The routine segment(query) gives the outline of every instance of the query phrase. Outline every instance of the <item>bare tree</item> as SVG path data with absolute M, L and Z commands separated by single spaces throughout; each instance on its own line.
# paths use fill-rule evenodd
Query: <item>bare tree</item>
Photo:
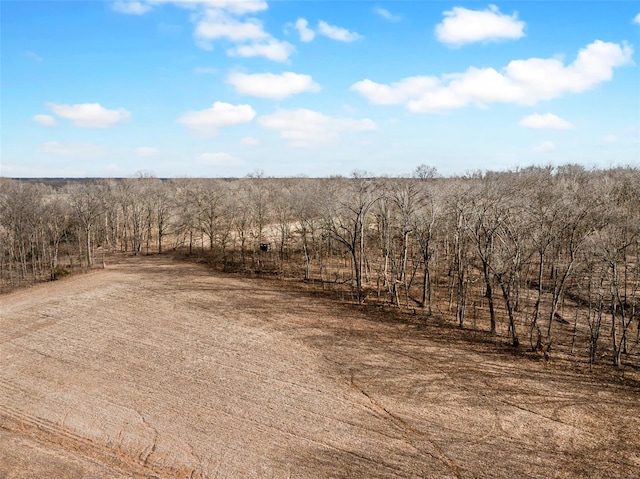
M 388 182 L 387 194 L 391 201 L 395 213 L 393 217 L 393 229 L 396 233 L 391 236 L 397 237 L 396 241 L 399 245 L 396 255 L 392 256 L 392 267 L 391 290 L 392 296 L 398 307 L 400 306 L 398 286 L 403 286 L 407 307 L 409 303 L 409 291 L 413 275 L 407 276 L 407 268 L 410 244 L 410 238 L 416 228 L 417 218 L 417 213 L 425 200 L 422 186 L 418 181 L 402 179 Z
M 197 216 L 199 227 L 202 232 L 208 239 L 209 245 L 209 249 L 213 250 L 216 240 L 225 203 L 224 201 L 227 194 L 227 189 L 225 183 L 219 180 L 209 181 L 199 180 L 196 184 L 194 190 L 194 198 L 197 208 Z
M 286 255 L 288 250 L 288 246 L 292 236 L 292 231 L 295 215 L 291 191 L 284 181 L 280 179 L 280 182 L 273 185 L 274 189 L 271 195 L 272 212 L 273 218 L 277 227 L 278 245 L 278 256 L 280 263 L 280 269 L 283 269 L 287 259 Z
M 364 300 L 363 289 L 363 269 L 365 257 L 365 227 L 368 215 L 372 207 L 379 198 L 375 183 L 365 172 L 355 172 L 347 183 L 346 190 L 341 198 L 337 199 L 336 203 L 327 213 L 327 227 L 333 237 L 346 247 L 351 256 L 353 269 L 355 277 L 355 290 L 357 300 L 360 304 Z
M 323 259 L 321 250 L 322 222 L 321 205 L 324 197 L 327 192 L 320 181 L 299 180 L 293 187 L 291 193 L 291 201 L 296 224 L 294 230 L 300 237 L 301 244 L 304 261 L 304 280 L 311 280 L 311 272 L 312 260 L 315 259 L 318 263 L 320 278 L 321 282 L 323 279 Z
M 506 215 L 505 209 L 505 191 L 496 185 L 497 180 L 493 177 L 486 177 L 475 191 L 471 195 L 468 216 L 465 221 L 467 230 L 476 248 L 477 256 L 480 261 L 481 269 L 485 287 L 484 297 L 487 301 L 490 319 L 490 334 L 496 335 L 496 317 L 493 294 L 493 279 L 494 275 L 492 271 L 494 256 L 494 246 L 497 235 L 501 228 Z
M 93 248 L 92 237 L 96 224 L 102 213 L 104 208 L 103 195 L 103 187 L 99 184 L 78 183 L 71 187 L 69 192 L 71 205 L 76 216 L 83 228 L 83 234 L 85 239 L 87 267 L 92 267 L 94 263 L 93 256 Z
M 494 250 L 492 254 L 492 261 L 489 265 L 501 290 L 509 322 L 508 333 L 513 347 L 518 347 L 520 343 L 517 328 L 516 314 L 518 310 L 521 283 L 524 268 L 527 262 L 531 257 L 533 251 L 527 249 L 526 239 L 530 226 L 524 220 L 523 209 L 514 203 L 510 205 L 505 205 L 502 211 L 503 216 L 499 226 L 495 232 Z
M 587 238 L 600 226 L 604 218 L 601 211 L 602 202 L 600 198 L 591 194 L 588 188 L 588 177 L 583 174 L 568 178 L 568 182 L 563 180 L 559 186 L 562 192 L 556 201 L 561 212 L 558 216 L 559 221 L 562 226 L 559 230 L 554 231 L 555 227 L 550 228 L 554 238 L 550 244 L 551 261 L 553 265 L 550 277 L 549 288 L 551 298 L 546 335 L 543 340 L 546 355 L 550 353 L 553 343 L 553 325 L 558 313 L 558 306 L 562 301 L 568 282 L 575 270 L 579 259 L 578 253 L 584 245 Z

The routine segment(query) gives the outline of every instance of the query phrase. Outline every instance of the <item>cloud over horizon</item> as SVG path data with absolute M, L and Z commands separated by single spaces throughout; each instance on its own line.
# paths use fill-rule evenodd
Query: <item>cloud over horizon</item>
M 407 109 L 414 112 L 437 112 L 461 108 L 471 105 L 482 107 L 494 103 L 509 103 L 523 105 L 534 105 L 542 101 L 583 92 L 612 79 L 614 68 L 632 64 L 633 48 L 625 42 L 618 44 L 596 40 L 579 51 L 575 60 L 566 66 L 557 58 L 532 58 L 512 61 L 503 69 L 469 67 L 465 72 L 446 74 L 439 76 L 412 76 L 390 84 L 382 84 L 366 79 L 352 84 L 351 89 L 366 98 L 371 104 L 388 105 L 404 104 Z
M 97 103 L 88 103 L 69 105 L 47 102 L 45 106 L 57 116 L 69 120 L 74 126 L 86 128 L 108 128 L 130 119 L 131 115 L 128 111 L 123 108 L 119 108 L 115 110 L 110 110 Z
M 518 124 L 522 127 L 534 129 L 550 129 L 563 130 L 572 129 L 574 126 L 569 122 L 551 113 L 543 114 L 534 113 L 521 119 Z
M 358 120 L 347 118 L 332 117 L 315 111 L 301 108 L 302 109 L 290 110 L 280 109 L 271 114 L 259 117 L 258 122 L 264 129 L 279 131 L 281 138 L 286 139 L 291 147 L 310 147 L 318 144 L 329 143 L 337 140 L 342 133 L 355 132 L 365 132 L 377 130 L 377 125 L 371 119 L 364 119 Z
M 234 105 L 223 102 L 215 102 L 212 107 L 204 110 L 190 111 L 182 115 L 178 118 L 177 122 L 192 130 L 193 132 L 202 136 L 217 136 L 219 128 L 237 125 L 250 122 L 255 118 L 256 114 L 255 110 L 249 105 L 245 104 L 239 105 Z

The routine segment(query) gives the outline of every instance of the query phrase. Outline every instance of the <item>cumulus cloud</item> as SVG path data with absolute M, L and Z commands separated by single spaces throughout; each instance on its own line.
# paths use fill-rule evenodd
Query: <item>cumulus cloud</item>
M 272 35 L 265 31 L 262 22 L 256 18 L 246 18 L 246 14 L 254 14 L 267 9 L 266 1 L 213 0 L 207 1 L 185 0 L 187 5 L 200 5 L 205 7 L 197 19 L 194 34 L 197 43 L 201 48 L 209 50 L 213 48 L 213 42 L 223 39 L 235 45 L 227 50 L 228 56 L 249 57 L 256 57 L 261 56 L 273 61 L 284 62 L 295 52 L 295 47 L 287 42 L 276 39 Z
M 393 14 L 389 11 L 383 8 L 379 7 L 375 7 L 374 12 L 379 16 L 391 22 L 398 22 L 402 19 L 399 15 L 395 15 Z
M 132 13 L 126 9 L 136 10 L 140 8 L 146 9 L 141 13 L 145 13 L 155 6 L 166 4 L 171 4 L 180 7 L 192 10 L 200 8 L 214 8 L 228 11 L 236 15 L 240 15 L 256 13 L 268 9 L 267 2 L 262 0 L 134 0 L 128 1 L 124 1 L 116 1 L 115 4 L 124 4 L 124 10 L 118 10 L 113 4 L 114 10 L 123 13 Z M 140 6 L 129 7 L 125 4 L 139 4 Z
M 455 6 L 452 10 L 443 12 L 445 17 L 441 23 L 436 26 L 435 31 L 436 38 L 441 42 L 454 46 L 459 46 L 470 43 L 482 41 L 493 41 L 509 39 L 518 39 L 524 36 L 525 22 L 517 20 L 517 13 L 510 15 L 502 14 L 495 5 L 490 5 L 487 9 L 478 11 Z
M 619 137 L 615 135 L 611 134 L 608 135 L 607 135 L 603 138 L 603 142 L 608 143 L 606 144 L 611 144 L 615 143 L 619 141 Z
M 117 1 L 112 4 L 113 10 L 119 13 L 131 15 L 142 15 L 149 11 L 152 7 L 148 3 L 144 3 L 140 1 Z
M 262 56 L 273 61 L 282 62 L 286 61 L 295 50 L 295 48 L 289 43 L 284 41 L 280 41 L 273 38 L 266 42 L 241 45 L 235 47 L 227 50 L 228 55 L 232 56 L 247 57 L 251 57 Z
M 260 0 L 147 0 L 153 4 L 164 4 L 169 3 L 188 8 L 195 8 L 200 6 L 208 8 L 214 8 L 228 11 L 236 15 L 254 14 L 268 9 L 268 5 L 266 1 Z
M 42 153 L 73 158 L 88 159 L 101 157 L 106 153 L 102 146 L 90 143 L 82 142 L 66 142 L 68 143 L 53 141 L 52 141 L 41 144 L 38 148 Z
M 262 23 L 257 19 L 252 19 L 240 20 L 228 14 L 226 11 L 218 9 L 212 9 L 206 11 L 203 17 L 197 24 L 194 34 L 196 38 L 200 41 L 200 45 L 210 47 L 210 41 L 223 38 L 232 42 L 257 41 L 269 38 L 271 36 L 264 29 Z
M 544 141 L 532 149 L 536 152 L 545 153 L 551 152 L 556 150 L 556 146 L 553 142 L 549 141 Z
M 388 85 L 377 83 L 367 79 L 355 83 L 351 88 L 375 104 L 405 104 L 406 108 L 415 112 L 435 112 L 465 107 L 469 105 L 484 106 L 494 103 L 510 103 L 526 105 L 533 105 L 539 102 L 586 91 L 603 82 L 611 80 L 614 68 L 633 63 L 632 59 L 633 49 L 627 43 L 619 44 L 596 40 L 579 51 L 575 61 L 565 66 L 561 60 L 556 58 L 547 59 L 535 58 L 512 61 L 499 71 L 493 68 L 481 68 L 471 67 L 463 73 L 445 74 L 439 77 L 431 76 L 413 76 Z
M 177 119 L 178 123 L 182 124 L 196 133 L 205 136 L 216 136 L 219 128 L 251 122 L 257 114 L 250 105 L 234 105 L 222 102 L 215 102 L 212 107 L 204 110 L 194 111 L 187 112 Z
M 264 30 L 262 22 L 253 15 L 268 9 L 267 1 L 259 0 L 138 0 L 129 2 L 119 1 L 111 5 L 113 9 L 122 13 L 142 14 L 157 6 L 168 4 L 191 10 L 191 19 L 194 24 L 194 38 L 197 45 L 206 50 L 213 50 L 215 42 L 220 41 L 231 43 L 233 47 L 227 49 L 227 54 L 231 56 L 253 57 L 260 56 L 276 61 L 286 61 L 295 50 L 293 46 L 286 42 L 280 41 Z
M 398 82 L 392 83 L 390 85 L 380 84 L 367 79 L 358 82 L 351 86 L 351 90 L 358 92 L 374 104 L 385 105 L 389 105 L 402 104 L 410 99 L 420 97 L 424 92 L 429 91 L 438 87 L 440 83 L 438 79 L 434 77 L 418 76 L 408 77 Z
M 137 156 L 145 158 L 155 157 L 159 154 L 159 150 L 157 148 L 151 147 L 138 147 L 140 148 L 136 148 L 135 152 Z
M 258 146 L 260 141 L 255 138 L 251 137 L 244 137 L 240 140 L 243 145 L 248 146 Z
M 222 168 L 227 168 L 243 166 L 244 164 L 244 160 L 240 158 L 224 152 L 217 152 L 215 153 L 203 153 L 196 158 L 196 163 L 200 165 L 217 167 Z
M 640 25 L 640 13 L 638 13 L 634 18 L 633 23 L 638 24 Z
M 569 122 L 551 113 L 543 114 L 534 113 L 521 119 L 518 124 L 522 127 L 536 129 L 551 129 L 564 130 L 573 128 L 573 125 Z
M 315 32 L 308 27 L 308 22 L 305 18 L 300 18 L 295 22 L 294 26 L 298 32 L 302 42 L 308 42 L 312 41 L 315 37 Z
M 273 99 L 282 99 L 292 95 L 307 92 L 316 92 L 320 90 L 320 86 L 314 82 L 310 75 L 298 74 L 291 72 L 285 72 L 281 74 L 263 73 L 265 74 L 248 74 L 233 72 L 228 75 L 227 82 L 235 87 L 236 91 L 241 94 Z
M 269 115 L 262 116 L 257 120 L 264 129 L 279 131 L 282 138 L 288 141 L 290 146 L 297 147 L 309 147 L 317 144 L 333 142 L 338 139 L 341 133 L 352 132 L 363 132 L 377 130 L 376 123 L 369 119 L 356 119 L 332 117 L 307 109 L 286 110 L 281 109 Z
M 32 121 L 33 121 L 43 126 L 47 126 L 50 127 L 55 126 L 58 124 L 57 123 L 54 117 L 53 117 L 49 115 L 39 114 L 32 117 Z
M 93 128 L 107 128 L 127 120 L 130 118 L 130 113 L 126 110 L 122 108 L 115 110 L 110 110 L 103 107 L 98 103 L 88 103 L 71 105 L 57 104 L 50 102 L 45 105 L 57 116 L 71 121 L 73 125 L 80 127 Z
M 352 42 L 363 37 L 357 33 L 353 32 L 341 27 L 335 26 L 329 24 L 324 21 L 318 21 L 318 33 L 329 38 L 337 41 L 346 42 Z

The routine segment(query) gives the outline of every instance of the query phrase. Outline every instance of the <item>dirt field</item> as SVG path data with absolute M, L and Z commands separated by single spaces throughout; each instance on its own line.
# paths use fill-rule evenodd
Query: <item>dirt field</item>
M 207 478 L 377 478 L 408 477 L 445 478 L 586 477 L 637 478 L 640 470 L 640 392 L 632 386 L 602 381 L 505 352 L 492 352 L 464 341 L 439 337 L 439 329 L 370 319 L 357 308 L 287 292 L 265 281 L 232 279 L 212 273 L 196 265 L 175 262 L 163 257 L 125 259 L 101 272 L 78 276 L 0 297 L 0 478 L 122 478 L 126 477 Z

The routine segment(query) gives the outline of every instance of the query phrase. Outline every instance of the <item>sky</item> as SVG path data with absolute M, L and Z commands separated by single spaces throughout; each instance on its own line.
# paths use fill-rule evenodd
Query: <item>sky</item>
M 260 171 L 271 177 L 348 175 L 355 170 L 393 176 L 410 174 L 419 164 L 434 166 L 441 175 L 463 175 L 469 172 L 576 163 L 588 167 L 640 166 L 640 5 L 634 1 L 513 1 L 489 3 L 478 1 L 340 1 L 200 0 L 64 1 L 0 0 L 1 54 L 1 84 L 0 177 L 130 177 L 142 172 L 160 177 L 240 177 Z

